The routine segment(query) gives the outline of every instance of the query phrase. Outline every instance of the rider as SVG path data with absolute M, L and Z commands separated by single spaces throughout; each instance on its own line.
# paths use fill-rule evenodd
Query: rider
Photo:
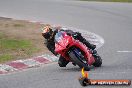
M 74 36 L 72 37 L 76 39 L 77 40 L 78 40 L 84 44 L 89 48 L 93 50 L 96 48 L 96 45 L 90 44 L 86 39 L 82 37 L 81 33 L 77 32 L 73 32 L 72 30 L 64 30 L 60 27 L 53 28 L 49 25 L 47 25 L 41 30 L 43 30 L 42 35 L 46 40 L 46 43 L 45 43 L 48 49 L 55 55 L 57 55 L 57 53 L 55 51 L 55 44 L 54 39 L 55 35 L 59 30 L 63 30 L 64 31 L 69 35 Z M 62 67 L 66 67 L 66 66 L 69 62 L 64 59 L 64 57 L 60 56 L 59 60 L 58 61 L 59 66 Z

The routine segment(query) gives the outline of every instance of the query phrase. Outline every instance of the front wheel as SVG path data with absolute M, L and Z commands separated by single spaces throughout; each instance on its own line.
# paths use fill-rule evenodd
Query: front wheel
M 76 50 L 77 49 L 73 50 L 69 53 L 70 59 L 74 62 L 81 68 L 85 67 L 83 68 L 88 71 L 90 70 L 89 65 L 88 66 L 86 59 L 84 62 L 84 59 L 79 55 L 78 54 L 76 51 Z

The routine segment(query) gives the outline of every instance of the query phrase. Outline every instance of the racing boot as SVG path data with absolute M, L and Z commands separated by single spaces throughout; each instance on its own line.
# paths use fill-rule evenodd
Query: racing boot
M 86 40 L 84 40 L 83 43 L 89 48 L 93 50 L 97 47 L 95 46 L 97 45 L 91 44 Z
M 97 45 L 91 44 L 87 41 L 86 40 L 85 44 L 90 50 L 92 54 L 96 54 L 98 52 L 95 50 L 96 46 Z
M 93 50 L 96 48 L 96 45 L 91 44 L 80 34 L 82 33 L 77 32 L 72 36 L 76 39 L 77 39 L 84 44 L 89 48 Z
M 62 67 L 66 67 L 66 66 L 69 62 L 70 61 L 66 61 L 64 57 L 60 56 L 59 60 L 58 61 L 59 66 Z
M 73 65 L 76 66 L 76 63 L 72 62 Z

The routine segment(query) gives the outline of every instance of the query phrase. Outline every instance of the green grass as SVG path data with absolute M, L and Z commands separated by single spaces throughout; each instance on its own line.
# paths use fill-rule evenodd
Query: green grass
M 31 53 L 38 51 L 36 50 L 40 50 L 35 47 L 34 46 L 29 40 L 14 39 L 9 38 L 5 38 L 5 37 L 1 32 L 0 35 L 0 63 L 3 62 L 9 61 L 10 60 L 18 58 L 16 57 L 20 57 L 29 56 L 33 54 Z
M 0 62 L 4 62 L 12 60 L 13 56 L 12 58 L 12 55 L 7 54 L 3 54 L 1 55 L 0 56 Z
M 132 0 L 79 0 L 82 1 L 96 1 L 109 2 L 132 2 Z
M 15 50 L 20 49 L 18 48 L 25 49 L 31 47 L 31 42 L 27 40 L 23 40 L 11 39 L 0 39 L 0 49 L 10 49 Z

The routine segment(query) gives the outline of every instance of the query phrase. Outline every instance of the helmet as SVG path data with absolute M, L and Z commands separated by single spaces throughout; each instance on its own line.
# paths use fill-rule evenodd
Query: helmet
M 45 39 L 49 39 L 53 32 L 50 25 L 46 25 L 42 30 L 44 31 L 42 31 L 42 35 Z

